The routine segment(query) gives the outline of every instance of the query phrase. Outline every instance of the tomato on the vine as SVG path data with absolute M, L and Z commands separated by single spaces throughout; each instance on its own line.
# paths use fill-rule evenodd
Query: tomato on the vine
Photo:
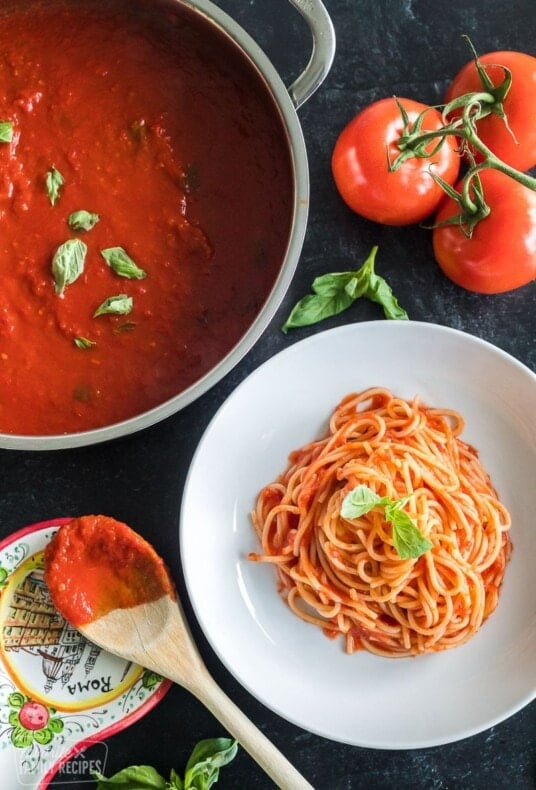
M 495 170 L 487 169 L 479 173 L 485 201 L 490 210 L 489 215 L 477 223 L 469 237 L 456 225 L 440 224 L 459 214 L 460 206 L 450 196 L 445 198 L 438 211 L 433 232 L 433 247 L 436 260 L 443 272 L 458 285 L 471 291 L 484 294 L 494 294 L 509 291 L 527 284 L 536 278 L 536 192 Z
M 460 163 L 456 140 L 448 137 L 437 151 L 438 137 L 426 144 L 425 152 L 431 156 L 407 158 L 394 172 L 389 169 L 389 163 L 393 163 L 402 152 L 397 143 L 404 132 L 404 120 L 395 98 L 386 98 L 373 103 L 355 116 L 343 130 L 336 141 L 332 157 L 332 171 L 336 186 L 342 198 L 352 210 L 368 219 L 387 225 L 406 225 L 422 221 L 434 212 L 445 193 L 430 174 L 430 169 L 449 184 L 454 184 L 458 175 Z M 424 110 L 421 131 L 435 131 L 443 126 L 441 115 L 436 109 L 404 97 L 398 100 L 406 112 L 411 126 Z
M 506 122 L 496 111 L 477 121 L 476 125 L 478 137 L 497 157 L 518 170 L 525 171 L 536 165 L 536 58 L 528 54 L 514 51 L 496 51 L 477 57 L 492 84 L 497 88 L 506 76 L 502 66 L 510 70 L 512 81 L 508 92 L 502 104 L 502 108 L 506 117 Z M 464 94 L 485 91 L 473 59 L 465 65 L 454 78 L 448 88 L 445 97 L 445 104 Z M 477 155 L 477 161 L 481 158 Z

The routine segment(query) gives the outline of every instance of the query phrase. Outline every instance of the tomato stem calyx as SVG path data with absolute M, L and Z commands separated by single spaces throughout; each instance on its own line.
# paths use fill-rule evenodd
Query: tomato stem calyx
M 431 175 L 434 179 L 443 189 L 448 196 L 460 206 L 460 212 L 447 220 L 434 224 L 433 228 L 449 225 L 456 225 L 467 238 L 471 238 L 474 229 L 479 222 L 489 216 L 491 210 L 485 201 L 483 189 L 477 166 L 462 182 L 462 190 L 460 192 L 431 171 Z
M 457 144 L 460 155 L 464 155 L 470 164 L 462 180 L 460 193 L 454 189 L 430 169 L 430 175 L 460 207 L 460 213 L 449 220 L 448 224 L 457 224 L 469 238 L 478 222 L 489 215 L 490 210 L 486 203 L 479 173 L 482 169 L 495 169 L 531 190 L 536 192 L 536 178 L 514 168 L 499 158 L 480 139 L 477 129 L 477 122 L 494 112 L 500 116 L 512 135 L 502 104 L 512 85 L 512 75 L 509 69 L 503 66 L 504 78 L 498 86 L 494 85 L 480 61 L 468 36 L 464 36 L 472 49 L 476 68 L 484 90 L 463 94 L 445 105 L 427 108 L 411 124 L 408 115 L 400 101 L 394 97 L 401 114 L 403 129 L 397 141 L 397 146 L 400 152 L 394 160 L 388 162 L 389 171 L 395 171 L 411 157 L 431 159 L 447 141 L 452 146 Z M 422 131 L 424 116 L 431 109 L 441 109 L 444 126 L 430 131 Z M 476 163 L 475 154 L 481 160 Z
M 502 70 L 504 74 L 504 79 L 499 85 L 495 86 L 481 62 L 469 36 L 464 33 L 463 37 L 466 41 L 472 52 L 475 66 L 485 92 L 484 106 L 481 117 L 491 113 L 499 115 L 505 122 L 508 128 L 507 120 L 504 110 L 503 103 L 511 87 L 512 79 L 512 75 L 511 70 L 500 64 L 497 64 Z

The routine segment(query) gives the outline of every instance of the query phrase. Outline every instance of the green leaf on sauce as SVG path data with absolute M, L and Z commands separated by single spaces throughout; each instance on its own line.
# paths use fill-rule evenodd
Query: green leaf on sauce
M 74 337 L 74 342 L 77 347 L 83 350 L 87 350 L 96 345 L 95 341 L 92 341 L 84 337 Z
M 117 326 L 113 330 L 115 334 L 119 334 L 126 333 L 133 331 L 137 325 L 134 321 L 127 321 Z
M 70 214 L 68 220 L 68 225 L 75 231 L 89 231 L 99 222 L 100 218 L 98 214 L 84 210 L 79 210 Z
M 358 485 L 345 496 L 341 508 L 341 514 L 343 518 L 354 519 L 366 514 L 375 507 L 383 507 L 385 520 L 391 523 L 393 543 L 396 551 L 401 559 L 417 558 L 429 550 L 433 544 L 420 531 L 409 515 L 402 509 L 409 499 L 408 495 L 394 501 L 388 497 L 380 497 L 365 485 Z
M 83 385 L 76 387 L 73 393 L 73 397 L 76 401 L 84 403 L 90 402 L 91 398 L 91 393 L 89 387 L 86 385 Z
M 100 251 L 102 256 L 113 271 L 120 276 L 130 279 L 142 279 L 147 276 L 146 272 L 137 266 L 137 265 L 130 257 L 122 247 L 112 247 Z
M 10 143 L 13 138 L 13 126 L 11 122 L 7 121 L 0 121 L 0 143 Z
M 52 169 L 46 173 L 46 188 L 51 204 L 54 206 L 59 197 L 60 190 L 64 183 L 64 179 L 60 172 L 53 166 Z
M 97 309 L 93 315 L 95 317 L 106 314 L 124 315 L 130 313 L 133 307 L 133 299 L 125 294 L 119 294 L 119 295 L 108 297 Z
M 142 118 L 143 119 L 138 119 L 132 122 L 129 127 L 129 131 L 132 138 L 135 142 L 140 143 L 144 141 L 148 133 L 148 129 L 146 120 Z
M 69 239 L 57 248 L 52 260 L 52 273 L 54 278 L 56 294 L 62 294 L 66 286 L 72 284 L 83 272 L 87 248 L 86 244 L 78 239 Z
M 407 312 L 400 306 L 387 281 L 376 273 L 374 267 L 375 257 L 379 247 L 375 246 L 362 266 L 355 271 L 329 273 L 315 278 L 312 284 L 313 293 L 304 297 L 295 305 L 281 330 L 286 333 L 290 329 L 314 324 L 324 319 L 338 314 L 346 309 L 357 299 L 361 297 L 366 298 L 381 305 L 386 318 L 408 320 Z

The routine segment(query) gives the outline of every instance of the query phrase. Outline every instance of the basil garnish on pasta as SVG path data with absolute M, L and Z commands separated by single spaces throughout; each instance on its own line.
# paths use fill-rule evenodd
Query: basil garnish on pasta
M 344 497 L 341 509 L 341 516 L 350 519 L 355 519 L 369 512 L 375 507 L 382 507 L 384 511 L 384 517 L 392 526 L 392 535 L 394 547 L 401 559 L 417 558 L 430 549 L 433 545 L 420 531 L 409 515 L 402 509 L 411 497 L 407 496 L 395 500 L 385 497 L 381 497 L 365 485 L 358 485 Z
M 408 401 L 379 386 L 347 394 L 329 414 L 327 431 L 290 452 L 284 471 L 261 489 L 250 516 L 262 550 L 247 555 L 252 561 L 274 563 L 280 595 L 299 618 L 321 628 L 328 637 L 342 636 L 348 654 L 361 649 L 387 657 L 418 655 L 458 646 L 472 637 L 497 606 L 499 592 L 512 549 L 509 534 L 511 517 L 498 498 L 488 474 L 479 461 L 478 451 L 461 439 L 465 420 L 456 410 L 424 405 L 416 394 Z M 408 480 L 416 481 L 414 492 Z

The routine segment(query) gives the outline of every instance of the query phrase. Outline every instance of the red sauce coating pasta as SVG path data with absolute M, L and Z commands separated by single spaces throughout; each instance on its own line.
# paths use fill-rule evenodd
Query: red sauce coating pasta
M 277 569 L 281 594 L 298 617 L 319 627 L 330 637 L 343 636 L 347 653 L 362 649 L 387 657 L 412 656 L 458 646 L 470 639 L 495 609 L 511 549 L 509 534 L 510 516 L 500 501 L 475 449 L 459 438 L 464 424 L 460 414 L 444 409 L 427 408 L 416 398 L 410 401 L 395 397 L 386 389 L 374 388 L 345 397 L 331 415 L 329 434 L 291 453 L 286 472 L 260 492 L 252 518 L 263 549 L 250 555 L 251 560 L 273 563 Z M 394 500 L 408 496 L 406 510 L 420 532 L 432 545 L 418 557 L 401 558 L 394 545 L 393 528 L 379 506 L 356 518 L 344 518 L 340 511 L 346 494 L 362 484 L 379 496 Z

